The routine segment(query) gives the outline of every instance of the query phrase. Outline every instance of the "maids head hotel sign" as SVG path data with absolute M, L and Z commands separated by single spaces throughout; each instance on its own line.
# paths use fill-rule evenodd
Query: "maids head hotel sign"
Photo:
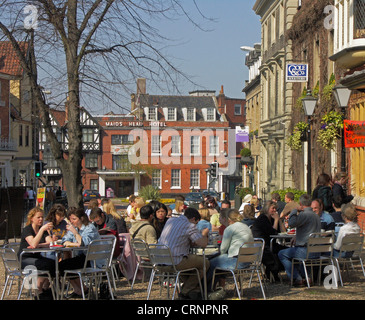
M 106 121 L 105 124 L 105 126 L 110 127 L 142 127 L 144 126 L 144 122 L 142 121 Z M 149 124 L 150 127 L 166 127 L 166 123 L 164 122 L 154 121 L 150 121 Z

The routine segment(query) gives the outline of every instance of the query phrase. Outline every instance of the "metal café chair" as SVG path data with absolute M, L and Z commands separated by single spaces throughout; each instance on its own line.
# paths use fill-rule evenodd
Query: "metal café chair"
M 334 231 L 327 231 L 325 232 L 313 233 L 309 236 L 307 244 L 307 252 L 305 258 L 298 258 L 296 257 L 292 259 L 291 284 L 293 286 L 293 276 L 294 266 L 299 264 L 303 266 L 304 271 L 307 284 L 307 287 L 310 288 L 310 281 L 307 269 L 307 267 L 311 267 L 311 279 L 313 282 L 313 267 L 318 267 L 318 284 L 320 284 L 322 267 L 330 264 L 334 267 L 333 257 Z M 337 284 L 337 277 L 335 276 L 336 286 Z
M 117 274 L 115 269 L 115 265 L 117 262 L 115 257 L 114 259 L 114 254 L 117 241 L 117 240 L 116 236 L 112 235 L 100 235 L 100 239 L 109 239 L 113 241 L 114 241 L 112 252 L 113 252 L 112 257 L 109 262 L 109 269 L 113 284 L 114 292 L 116 292 L 116 282 Z
M 363 262 L 361 257 L 363 248 L 364 240 L 364 233 L 358 233 L 356 234 L 349 234 L 344 236 L 342 240 L 341 246 L 339 252 L 339 256 L 333 258 L 336 263 L 340 281 L 342 287 L 343 286 L 343 282 L 340 265 L 342 265 L 344 271 L 345 267 L 348 271 L 347 265 L 351 264 L 353 271 L 354 269 L 353 263 L 359 262 L 361 266 L 364 277 L 365 277 L 365 272 Z
M 137 263 L 132 282 L 131 288 L 132 290 L 137 276 L 138 270 L 141 268 L 143 272 L 143 276 L 142 283 L 144 280 L 145 272 L 145 268 L 150 269 L 152 270 L 153 268 L 150 257 L 148 245 L 143 239 L 132 239 L 131 242 L 132 247 L 137 257 Z
M 112 288 L 110 276 L 110 262 L 114 253 L 113 248 L 115 244 L 115 240 L 109 239 L 98 239 L 92 241 L 88 246 L 84 266 L 80 269 L 76 269 L 66 270 L 65 269 L 61 287 L 62 288 L 61 295 L 61 300 L 63 297 L 63 293 L 66 281 L 69 277 L 73 277 L 78 276 L 81 283 L 85 282 L 89 282 L 89 298 L 90 296 L 90 291 L 92 290 L 92 286 L 95 286 L 96 298 L 98 298 L 97 291 L 98 286 L 101 281 L 99 281 L 102 276 L 106 276 L 109 290 L 112 300 L 114 300 L 113 288 Z M 85 300 L 85 295 L 84 290 L 81 284 L 81 288 L 83 300 Z M 103 265 L 98 267 L 97 261 L 103 261 Z
M 127 241 L 127 237 L 124 235 L 120 233 L 119 235 L 120 253 L 119 257 L 118 257 L 114 260 L 113 258 L 113 271 L 115 275 L 116 278 L 118 278 L 118 272 L 116 266 L 119 265 L 120 270 L 124 276 L 128 283 L 129 286 L 130 284 L 130 282 L 128 277 L 128 273 L 126 267 L 124 263 L 123 257 L 125 253 L 125 246 Z
M 234 280 L 236 291 L 239 299 L 241 299 L 242 287 L 242 277 L 244 273 L 251 272 L 249 286 L 251 286 L 251 284 L 253 273 L 256 273 L 260 286 L 262 294 L 264 299 L 266 299 L 265 291 L 263 285 L 262 279 L 260 274 L 262 274 L 261 264 L 264 246 L 264 241 L 260 241 L 263 239 L 257 239 L 252 242 L 246 242 L 240 247 L 235 268 L 224 268 L 218 267 L 214 269 L 213 275 L 212 284 L 214 284 L 214 280 L 216 275 L 223 274 L 231 274 Z M 238 285 L 237 278 L 238 278 L 240 286 Z
M 50 283 L 53 299 L 55 299 L 55 295 L 53 286 L 53 282 L 49 271 L 43 270 L 38 270 L 30 268 L 26 268 L 22 270 L 20 262 L 17 253 L 12 246 L 0 248 L 1 254 L 4 265 L 6 278 L 4 286 L 1 297 L 1 300 L 3 300 L 5 295 L 6 290 L 10 280 L 10 284 L 8 290 L 8 296 L 10 292 L 13 280 L 18 280 L 18 294 L 17 298 L 19 301 L 26 283 L 28 283 L 29 294 L 32 295 L 32 290 L 34 289 L 36 295 L 39 300 L 39 296 L 37 288 L 37 283 L 33 283 L 32 281 L 36 281 L 38 276 L 43 276 L 47 277 Z
M 149 300 L 150 294 L 152 288 L 153 282 L 155 277 L 158 277 L 160 281 L 160 292 L 163 284 L 163 280 L 167 277 L 168 281 L 167 290 L 167 295 L 169 299 L 169 291 L 170 277 L 175 277 L 173 294 L 172 296 L 172 300 L 174 299 L 177 289 L 180 291 L 180 274 L 188 275 L 196 274 L 199 285 L 200 286 L 201 296 L 204 297 L 203 289 L 198 269 L 196 268 L 190 268 L 181 270 L 177 270 L 169 247 L 165 245 L 153 244 L 149 244 L 149 251 L 150 257 L 153 267 L 151 274 L 149 283 L 148 288 L 147 300 Z

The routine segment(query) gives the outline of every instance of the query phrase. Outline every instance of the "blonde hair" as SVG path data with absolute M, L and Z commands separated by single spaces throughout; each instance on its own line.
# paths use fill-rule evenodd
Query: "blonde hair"
M 201 219 L 205 220 L 209 222 L 210 220 L 211 215 L 210 214 L 210 210 L 206 208 L 203 208 L 198 210 L 201 217 Z
M 178 208 L 182 205 L 184 205 L 184 201 L 180 200 L 176 200 L 175 203 L 175 209 L 178 213 Z
M 259 202 L 257 198 L 253 198 L 250 202 L 250 203 L 254 208 L 258 205 L 258 201 Z
M 232 221 L 237 222 L 242 221 L 243 217 L 239 212 L 237 209 L 231 209 L 228 213 L 228 218 Z
M 107 214 L 112 216 L 113 218 L 117 219 L 121 219 L 121 217 L 118 213 L 113 202 L 112 201 L 108 201 L 110 202 L 104 203 L 103 207 L 103 211 Z
M 38 212 L 43 213 L 44 216 L 44 211 L 39 207 L 35 207 L 33 208 L 32 208 L 29 212 L 27 216 L 27 220 L 26 225 L 30 225 L 32 223 L 32 219 Z
M 141 197 L 136 197 L 135 200 L 135 202 L 137 206 L 137 208 L 140 208 L 144 206 L 145 204 L 145 202 L 143 198 Z
M 342 216 L 346 218 L 346 219 L 350 221 L 356 222 L 358 221 L 358 217 L 359 213 L 357 212 L 355 206 L 351 203 L 349 203 L 345 205 L 342 210 Z

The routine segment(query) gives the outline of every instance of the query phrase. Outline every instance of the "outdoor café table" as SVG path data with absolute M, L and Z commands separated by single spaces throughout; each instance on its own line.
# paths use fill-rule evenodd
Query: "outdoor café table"
M 201 247 L 196 247 L 192 248 L 194 253 L 199 255 L 200 254 L 204 255 L 203 256 L 203 283 L 204 295 L 203 299 L 207 300 L 208 299 L 207 294 L 207 278 L 206 261 L 206 257 L 212 256 L 217 254 L 219 251 L 220 243 L 210 243 L 212 244 L 208 244 L 205 248 Z
M 270 244 L 270 249 L 272 252 L 273 246 L 273 241 L 274 241 L 278 240 L 280 244 L 285 245 L 285 243 L 289 240 L 293 239 L 295 237 L 295 233 L 290 233 L 282 232 L 284 233 L 279 233 L 275 235 L 270 235 L 271 239 Z
M 20 261 L 21 263 L 22 255 L 25 253 L 49 253 L 54 252 L 55 254 L 55 280 L 56 284 L 55 288 L 56 294 L 56 300 L 59 300 L 60 289 L 59 284 L 59 255 L 64 253 L 65 252 L 72 252 L 72 254 L 76 251 L 83 250 L 87 250 L 87 247 L 66 247 L 59 245 L 55 246 L 38 248 L 29 248 L 23 249 L 23 250 L 20 255 Z

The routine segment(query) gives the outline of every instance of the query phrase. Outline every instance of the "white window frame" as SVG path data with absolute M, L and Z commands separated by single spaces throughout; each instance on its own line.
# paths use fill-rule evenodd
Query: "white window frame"
M 157 188 L 162 189 L 162 170 L 158 169 L 156 169 L 152 171 L 152 177 L 151 182 L 152 186 L 156 187 Z
M 234 107 L 234 114 L 235 116 L 239 116 L 242 115 L 242 106 L 239 104 L 235 104 Z M 239 112 L 236 112 L 237 108 L 239 108 Z
M 190 172 L 190 189 L 200 189 L 200 170 L 198 169 L 191 169 Z
M 151 138 L 151 155 L 160 155 L 161 153 L 161 136 L 157 135 L 152 135 Z
M 167 110 L 167 120 L 170 121 L 176 121 L 177 115 L 177 109 L 173 107 L 168 107 Z
M 179 135 L 174 135 L 176 136 L 171 136 L 171 155 L 181 155 L 181 136 Z
M 191 107 L 188 107 L 187 110 L 186 117 L 186 121 L 196 121 L 196 109 Z
M 190 139 L 190 155 L 195 156 L 199 155 L 201 154 L 200 145 L 200 136 L 191 136 Z
M 171 172 L 171 189 L 181 189 L 181 170 L 179 169 L 172 169 Z M 176 183 L 176 179 L 177 181 L 179 183 Z
M 207 116 L 206 120 L 209 121 L 215 121 L 216 119 L 216 112 L 215 108 L 207 108 Z
M 150 121 L 156 121 L 157 119 L 157 108 L 155 107 L 148 107 L 147 114 L 147 119 Z
M 215 155 L 215 156 L 219 155 L 219 136 L 210 136 L 209 139 L 209 155 L 211 156 Z

